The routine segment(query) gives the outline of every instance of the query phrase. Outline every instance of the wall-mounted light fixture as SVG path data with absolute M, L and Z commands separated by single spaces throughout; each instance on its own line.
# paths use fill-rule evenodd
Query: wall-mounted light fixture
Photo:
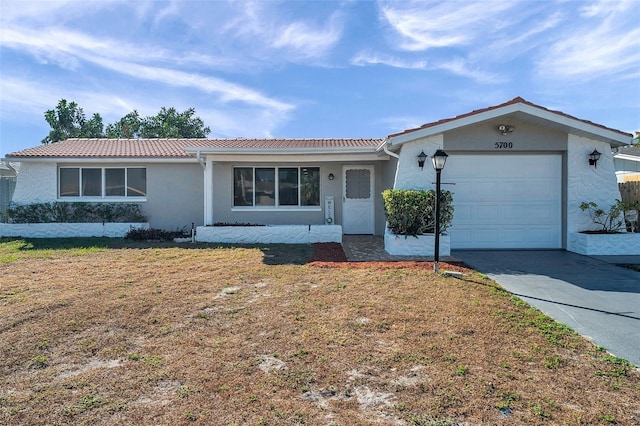
M 515 129 L 515 127 L 511 125 L 503 124 L 499 124 L 497 127 L 497 131 L 501 133 L 504 136 L 508 134 L 513 132 Z
M 418 165 L 421 170 L 423 169 L 427 156 L 424 152 L 423 149 L 420 154 L 417 156 L 418 160 Z
M 589 163 L 589 165 L 591 165 L 597 168 L 597 163 L 600 158 L 601 154 L 597 149 L 594 149 L 594 151 L 588 155 Z
M 328 178 L 331 182 L 332 181 L 336 178 L 335 177 L 333 173 L 329 173 Z

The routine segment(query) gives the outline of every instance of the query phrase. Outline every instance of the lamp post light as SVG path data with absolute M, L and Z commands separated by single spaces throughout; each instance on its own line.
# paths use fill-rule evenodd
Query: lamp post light
M 435 235 L 434 258 L 434 272 L 439 273 L 439 260 L 440 226 L 440 209 L 441 187 L 441 172 L 445 165 L 448 155 L 444 150 L 438 149 L 432 157 L 433 166 L 436 172 L 436 193 L 435 208 L 436 212 Z

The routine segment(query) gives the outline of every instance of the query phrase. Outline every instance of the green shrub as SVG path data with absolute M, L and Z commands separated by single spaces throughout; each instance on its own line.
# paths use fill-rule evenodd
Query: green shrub
M 7 211 L 7 223 L 108 223 L 148 222 L 148 218 L 143 214 L 139 204 L 123 203 L 111 203 L 54 202 L 50 203 L 39 203 L 23 205 L 13 205 Z
M 149 228 L 147 229 L 132 229 L 126 233 L 124 238 L 136 241 L 170 241 L 176 238 L 184 238 L 190 236 L 185 230 L 169 231 L 159 229 Z
M 399 235 L 416 236 L 422 234 L 435 233 L 435 203 L 436 195 L 434 190 L 410 190 L 388 189 L 382 193 L 388 227 L 392 233 Z M 440 207 L 441 211 L 440 231 L 444 234 L 452 222 L 454 209 L 452 202 L 452 195 L 450 191 L 441 191 Z

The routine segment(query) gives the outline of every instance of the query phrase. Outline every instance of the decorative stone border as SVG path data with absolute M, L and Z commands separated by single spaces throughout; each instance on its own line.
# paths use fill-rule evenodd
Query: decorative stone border
M 393 234 L 387 229 L 384 236 L 385 251 L 391 255 L 408 256 L 434 256 L 435 238 L 435 234 L 430 234 L 420 235 L 416 237 L 411 236 L 397 235 Z M 449 235 L 440 235 L 440 247 L 439 254 L 442 256 L 449 256 L 451 248 Z
M 269 225 L 267 226 L 199 226 L 196 230 L 196 242 L 203 242 L 229 243 L 244 244 L 266 244 L 273 243 L 296 244 L 303 244 L 325 242 L 342 242 L 342 227 L 339 225 Z
M 144 229 L 149 229 L 149 223 L 30 223 L 28 224 L 0 224 L 0 237 L 46 238 L 94 237 L 124 237 L 129 230 L 133 228 Z
M 601 234 L 570 233 L 568 237 L 567 246 L 567 250 L 580 254 L 587 255 L 640 255 L 640 233 Z

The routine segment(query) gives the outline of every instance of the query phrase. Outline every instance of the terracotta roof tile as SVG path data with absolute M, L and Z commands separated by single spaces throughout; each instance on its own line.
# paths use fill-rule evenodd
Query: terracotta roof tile
M 188 147 L 198 147 L 214 149 L 244 150 L 249 151 L 257 149 L 271 149 L 275 150 L 284 149 L 326 148 L 328 150 L 350 148 L 371 148 L 372 152 L 382 143 L 382 139 L 111 139 L 101 138 L 99 139 L 71 139 L 7 154 L 6 158 L 158 158 L 192 158 L 184 149 Z
M 555 111 L 527 101 L 521 97 L 516 97 L 516 98 L 501 104 L 480 109 L 472 111 L 471 112 L 425 124 L 419 127 L 405 130 L 404 131 L 388 135 L 388 138 L 409 133 L 423 129 L 432 127 L 449 122 L 479 114 L 511 105 L 520 103 L 549 112 L 595 126 L 600 128 L 616 132 L 626 136 L 632 136 L 625 132 L 607 127 L 590 121 L 581 119 L 559 111 Z

